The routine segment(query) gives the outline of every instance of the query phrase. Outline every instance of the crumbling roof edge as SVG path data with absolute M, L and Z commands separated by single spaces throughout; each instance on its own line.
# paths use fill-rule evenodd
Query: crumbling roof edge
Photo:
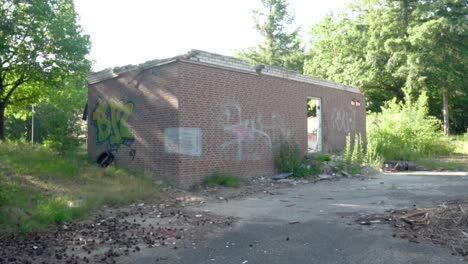
M 175 57 L 167 59 L 161 60 L 154 60 L 146 62 L 142 64 L 136 65 L 126 65 L 121 67 L 109 68 L 102 70 L 98 72 L 94 72 L 88 75 L 87 82 L 88 80 L 88 84 L 94 84 L 110 79 L 115 78 L 119 76 L 124 73 L 138 70 L 140 71 L 160 66 L 172 63 L 179 60 Z
M 144 70 L 172 63 L 178 61 L 182 61 L 198 63 L 209 66 L 238 71 L 246 73 L 261 74 L 307 83 L 309 83 L 331 88 L 353 92 L 361 94 L 361 91 L 356 87 L 346 85 L 335 82 L 301 74 L 298 72 L 278 67 L 266 65 L 261 65 L 261 67 L 251 65 L 250 63 L 244 60 L 236 58 L 208 52 L 200 50 L 193 49 L 185 54 L 161 60 L 153 60 L 137 65 L 128 65 L 120 67 L 110 68 L 98 72 L 92 73 L 88 76 L 88 83 L 91 84 L 99 83 L 99 82 L 117 77 L 121 74 L 124 73 L 137 70 Z
M 184 57 L 181 61 L 192 61 L 214 67 L 236 70 L 244 72 L 253 73 L 257 74 L 257 67 L 252 65 L 246 61 L 241 59 L 208 52 L 199 50 L 192 50 L 188 54 L 189 56 Z M 314 84 L 326 87 L 362 94 L 360 90 L 356 87 L 346 85 L 335 82 L 301 74 L 299 72 L 286 69 L 279 67 L 267 65 L 264 65 L 260 72 L 265 75 L 277 77 L 285 79 Z

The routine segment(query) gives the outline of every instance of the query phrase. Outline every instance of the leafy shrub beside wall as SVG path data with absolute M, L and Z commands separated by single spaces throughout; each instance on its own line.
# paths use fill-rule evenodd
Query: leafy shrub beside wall
M 389 102 L 382 108 L 382 112 L 368 115 L 367 128 L 367 149 L 366 162 L 371 163 L 377 159 L 394 160 L 416 160 L 424 157 L 450 154 L 454 150 L 454 146 L 448 137 L 444 136 L 441 130 L 441 123 L 434 117 L 428 116 L 427 97 L 426 93 L 422 93 L 416 101 L 412 101 L 407 95 L 404 103 L 398 103 L 395 99 Z
M 301 152 L 298 146 L 294 144 L 290 144 L 286 142 L 280 143 L 280 145 L 275 156 L 275 160 L 276 166 L 280 172 L 291 172 L 294 177 L 305 177 L 315 175 L 317 175 L 319 172 L 318 166 L 311 161 L 306 159 L 305 155 Z

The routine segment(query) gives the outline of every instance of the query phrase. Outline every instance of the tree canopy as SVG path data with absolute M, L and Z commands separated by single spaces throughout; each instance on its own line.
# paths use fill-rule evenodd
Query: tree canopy
M 270 65 L 282 67 L 302 72 L 303 68 L 303 57 L 304 51 L 299 36 L 299 28 L 288 30 L 294 19 L 294 14 L 288 11 L 288 5 L 287 0 L 261 0 L 265 10 L 261 11 L 257 10 L 253 12 L 256 30 L 262 35 L 264 41 L 256 46 L 243 51 L 238 54 L 239 57 L 246 59 L 254 63 L 262 63 Z
M 445 121 L 445 129 L 448 134 L 449 119 L 452 127 L 458 132 L 464 132 L 468 125 L 466 114 L 467 110 L 467 90 L 466 81 L 468 77 L 468 27 L 466 2 L 461 0 L 432 0 L 428 1 L 416 0 L 357 0 L 337 16 L 329 15 L 312 27 L 309 34 L 310 48 L 306 56 L 304 73 L 360 87 L 367 97 L 368 109 L 372 111 L 379 111 L 384 102 L 395 97 L 400 100 L 404 100 L 405 90 L 415 98 L 423 91 L 428 92 L 430 114 L 436 116 Z
M 39 101 L 47 97 L 50 89 L 60 89 L 64 82 L 71 79 L 84 81 L 90 68 L 90 61 L 86 59 L 90 46 L 89 36 L 83 34 L 81 27 L 77 23 L 77 17 L 72 0 L 5 0 L 0 3 L 0 141 L 5 139 L 4 127 L 5 119 L 5 111 L 8 107 L 22 105 Z

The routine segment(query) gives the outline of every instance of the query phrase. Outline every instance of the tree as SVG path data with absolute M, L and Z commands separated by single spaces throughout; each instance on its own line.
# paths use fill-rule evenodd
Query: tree
M 81 28 L 77 23 L 77 17 L 72 0 L 3 0 L 0 4 L 0 132 L 0 141 L 5 140 L 5 113 L 8 108 L 38 101 L 47 97 L 49 89 L 59 89 L 64 80 L 71 78 L 84 80 L 90 68 L 90 62 L 84 57 L 89 53 L 90 45 L 89 37 L 83 34 Z
M 460 106 L 466 108 L 468 89 L 465 82 L 468 78 L 468 34 L 467 5 L 462 1 L 454 0 L 422 1 L 418 10 L 418 15 L 421 19 L 410 30 L 409 39 L 412 49 L 408 56 L 408 73 L 407 86 L 423 89 L 429 91 L 433 97 L 442 102 L 442 111 L 439 109 L 435 115 L 439 116 L 442 114 L 443 125 L 445 134 L 449 135 L 449 110 L 451 105 L 457 108 L 457 103 L 462 102 Z M 459 119 L 466 119 L 466 116 L 460 116 Z M 466 120 L 464 120 L 465 126 L 466 128 Z
M 291 25 L 294 20 L 294 15 L 287 10 L 288 4 L 286 0 L 261 0 L 266 12 L 258 11 L 254 11 L 255 28 L 264 37 L 264 42 L 259 44 L 255 47 L 250 48 L 239 53 L 238 56 L 254 63 L 260 63 L 287 68 L 301 72 L 303 69 L 304 53 L 299 36 L 299 27 L 288 33 L 286 28 Z
M 68 80 L 62 84 L 63 89 L 49 89 L 47 95 L 47 99 L 43 100 L 35 105 L 34 110 L 34 142 L 37 143 L 47 145 L 58 151 L 63 152 L 68 151 L 79 145 L 80 141 L 80 136 L 83 136 L 83 121 L 81 120 L 83 111 L 87 98 L 86 84 L 80 80 Z M 29 140 L 31 137 L 31 106 L 21 107 L 16 106 L 14 111 L 10 111 L 7 115 L 6 132 L 8 140 Z M 10 113 L 15 111 L 15 114 Z
M 312 28 L 310 32 L 311 46 L 306 56 L 305 73 L 316 76 L 360 87 L 367 98 L 368 109 L 374 112 L 380 111 L 383 103 L 395 97 L 400 101 L 405 101 L 405 90 L 415 99 L 425 90 L 429 97 L 429 113 L 444 120 L 446 133 L 448 133 L 449 115 L 452 119 L 452 126 L 462 133 L 467 127 L 466 117 L 462 114 L 467 107 L 467 88 L 464 80 L 468 79 L 467 30 L 466 4 L 459 0 L 433 0 L 429 1 L 415 0 L 358 0 L 338 16 L 328 16 Z M 454 114 L 448 114 L 451 108 Z

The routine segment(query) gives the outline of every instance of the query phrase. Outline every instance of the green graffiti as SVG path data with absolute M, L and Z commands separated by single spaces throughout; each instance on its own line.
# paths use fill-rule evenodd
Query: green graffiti
M 106 102 L 99 98 L 98 102 L 92 115 L 92 120 L 97 130 L 97 142 L 100 143 L 109 142 L 110 148 L 118 148 L 121 144 L 130 145 L 133 143 L 134 139 L 132 132 L 126 125 L 129 117 L 133 110 L 133 103 L 129 102 L 124 104 L 124 103 L 113 100 Z

